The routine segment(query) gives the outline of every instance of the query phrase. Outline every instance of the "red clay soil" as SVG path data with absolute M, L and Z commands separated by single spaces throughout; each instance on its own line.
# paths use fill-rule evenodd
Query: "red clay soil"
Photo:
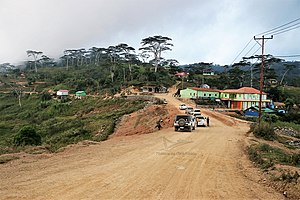
M 173 126 L 173 118 L 174 120 L 176 114 L 179 112 L 178 108 L 177 108 L 172 105 L 166 104 L 168 105 L 150 105 L 141 110 L 138 111 L 128 115 L 125 115 L 121 120 L 117 127 L 115 133 L 111 137 L 122 136 L 135 135 L 146 134 L 154 132 L 159 129 L 155 127 L 157 122 L 161 119 L 162 121 L 161 126 L 162 124 L 162 129 L 168 128 Z

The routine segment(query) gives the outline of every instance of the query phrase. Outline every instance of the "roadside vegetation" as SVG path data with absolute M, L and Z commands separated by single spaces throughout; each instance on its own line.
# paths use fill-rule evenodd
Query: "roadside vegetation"
M 29 95 L 23 98 L 23 106 L 21 107 L 15 103 L 16 99 L 13 95 L 0 95 L 0 154 L 17 152 L 24 149 L 29 146 L 42 145 L 52 152 L 53 152 L 64 146 L 84 140 L 88 140 L 101 141 L 106 139 L 112 133 L 119 118 L 124 115 L 139 110 L 145 106 L 145 102 L 141 100 L 130 101 L 124 98 L 113 98 L 104 100 L 98 97 L 90 97 L 81 100 L 69 99 L 63 101 L 55 99 L 42 100 L 42 95 Z
M 11 153 L 22 151 L 31 146 L 39 145 L 51 152 L 55 152 L 64 146 L 84 140 L 102 141 L 106 139 L 114 130 L 116 124 L 121 116 L 137 111 L 145 106 L 147 102 L 143 100 L 130 100 L 125 98 L 132 92 L 124 93 L 125 89 L 130 87 L 140 89 L 141 86 L 147 85 L 167 88 L 176 83 L 175 72 L 179 70 L 178 63 L 175 59 L 163 59 L 161 54 L 172 50 L 171 38 L 160 36 L 150 36 L 141 41 L 140 53 L 136 52 L 134 48 L 124 43 L 105 48 L 95 47 L 88 49 L 66 49 L 58 61 L 45 55 L 41 51 L 33 50 L 26 51 L 30 61 L 25 61 L 22 67 L 16 68 L 8 63 L 1 65 L 0 82 L 0 154 Z M 81 100 L 77 100 L 72 96 L 62 100 L 55 98 L 56 90 L 67 90 L 74 95 L 76 91 L 84 91 L 89 95 Z M 120 97 L 114 97 L 118 93 Z

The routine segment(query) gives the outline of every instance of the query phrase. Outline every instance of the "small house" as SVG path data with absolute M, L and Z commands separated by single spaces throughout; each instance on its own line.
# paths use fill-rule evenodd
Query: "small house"
M 69 94 L 69 90 L 60 90 L 58 91 L 57 92 L 57 97 L 62 99 L 67 97 Z
M 143 86 L 142 88 L 141 86 L 141 91 L 144 93 L 164 93 L 168 92 L 168 88 L 163 86 Z
M 77 91 L 75 94 L 75 98 L 78 99 L 80 99 L 87 96 L 86 92 L 84 91 Z
M 203 70 L 203 74 L 202 72 L 203 76 L 213 76 L 214 75 L 214 71 L 211 69 L 207 69 Z
M 219 90 L 209 88 L 205 88 L 191 87 L 192 88 L 188 88 L 181 90 L 180 91 L 180 96 L 183 98 L 200 99 L 209 99 L 214 100 L 218 98 L 219 98 Z

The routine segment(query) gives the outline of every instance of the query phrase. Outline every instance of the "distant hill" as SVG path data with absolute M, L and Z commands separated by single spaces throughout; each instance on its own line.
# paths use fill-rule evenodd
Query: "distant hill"
M 287 61 L 289 62 L 285 62 L 275 63 L 271 65 L 273 66 L 266 66 L 272 68 L 275 70 L 279 80 L 285 72 L 286 71 L 285 66 L 286 64 L 291 65 L 295 65 L 295 68 L 292 70 L 288 71 L 287 75 L 286 73 L 286 78 L 289 79 L 300 77 L 300 61 L 293 61 L 295 62 Z M 207 69 L 207 68 L 211 69 L 216 73 L 222 73 L 225 71 L 226 67 L 223 65 L 217 65 L 219 64 L 211 65 L 207 65 L 207 63 L 206 62 L 203 66 L 203 63 L 196 63 L 192 64 L 185 65 L 179 66 L 184 69 L 194 68 L 197 67 L 199 72 L 203 70 L 200 69 Z M 244 66 L 240 68 L 241 70 L 245 71 L 249 71 L 251 70 L 251 66 L 249 64 L 248 66 Z M 231 66 L 228 66 L 227 70 L 231 70 Z

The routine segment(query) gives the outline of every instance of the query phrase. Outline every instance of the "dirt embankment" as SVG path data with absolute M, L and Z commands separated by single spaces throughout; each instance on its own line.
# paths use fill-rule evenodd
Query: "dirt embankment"
M 248 126 L 244 123 L 237 122 L 235 126 L 230 125 L 231 118 L 222 118 L 221 114 L 203 110 L 205 114 L 211 117 L 211 126 L 198 128 L 192 132 L 176 132 L 171 128 L 174 116 L 181 111 L 176 107 L 182 102 L 168 94 L 159 94 L 158 97 L 166 99 L 169 103 L 165 105 L 149 105 L 144 109 L 126 116 L 121 121 L 111 139 L 100 143 L 81 145 L 77 145 L 44 159 L 33 160 L 25 163 L 23 158 L 0 166 L 0 199 L 112 199 L 284 199 L 283 195 L 261 181 L 263 178 L 262 173 L 257 170 L 247 158 L 241 146 L 245 139 Z M 159 131 L 155 130 L 156 121 L 163 119 L 163 129 Z M 157 131 L 151 134 L 142 134 L 153 132 Z
M 113 133 L 112 137 L 121 136 L 135 135 L 146 134 L 151 133 L 159 129 L 155 128 L 157 121 L 162 120 L 162 129 L 168 128 L 173 126 L 173 118 L 174 120 L 176 114 L 179 112 L 178 108 L 174 107 L 173 105 L 165 104 L 163 105 L 151 105 L 147 106 L 143 109 L 128 115 L 123 116 L 119 124 L 118 124 L 114 134 Z

